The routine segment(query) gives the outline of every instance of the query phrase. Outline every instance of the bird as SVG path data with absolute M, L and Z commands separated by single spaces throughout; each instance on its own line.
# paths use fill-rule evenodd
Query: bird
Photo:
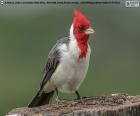
M 57 92 L 56 93 L 58 97 L 58 91 L 62 92 L 63 93 L 75 93 L 77 97 L 77 99 L 81 99 L 81 97 L 78 91 L 79 88 L 81 84 L 85 78 L 88 70 L 90 58 L 91 50 L 89 45 L 89 41 L 91 38 L 91 34 L 93 34 L 94 30 L 91 26 L 91 24 L 87 17 L 78 9 L 77 9 L 75 10 L 74 11 L 74 18 L 71 26 L 69 31 L 69 35 L 68 37 L 64 37 L 61 39 L 57 40 L 56 44 L 54 45 L 48 55 L 47 62 L 44 69 L 44 73 L 43 78 L 41 82 L 40 87 L 36 95 L 33 99 L 28 105 L 29 108 L 40 106 L 47 104 L 49 104 L 55 92 Z

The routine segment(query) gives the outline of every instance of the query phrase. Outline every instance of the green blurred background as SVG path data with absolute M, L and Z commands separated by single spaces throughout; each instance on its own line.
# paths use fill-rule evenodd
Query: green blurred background
M 0 70 L 0 115 L 3 115 L 13 108 L 26 106 L 35 94 L 39 86 L 40 81 L 42 77 L 42 71 L 44 67 L 47 60 L 47 55 L 52 46 L 55 44 L 56 40 L 69 34 L 69 29 L 71 25 L 73 18 L 73 9 L 77 8 L 86 14 L 95 30 L 95 34 L 92 36 L 92 40 L 90 42 L 92 52 L 90 65 L 86 80 L 84 82 L 80 88 L 80 92 L 82 96 L 87 96 L 108 95 L 112 93 L 125 92 L 129 94 L 134 95 L 140 94 L 140 26 L 140 8 L 126 8 L 123 1 L 120 5 L 61 5 L 6 5 L 0 6 Z M 65 94 L 60 94 L 64 98 L 73 99 L 75 96 L 72 94 L 69 95 Z

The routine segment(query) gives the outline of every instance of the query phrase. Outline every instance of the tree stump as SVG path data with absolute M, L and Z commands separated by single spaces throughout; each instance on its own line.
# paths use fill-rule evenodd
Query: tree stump
M 126 94 L 113 94 L 110 96 L 106 96 L 88 97 L 84 97 L 80 100 L 70 101 L 65 100 L 61 100 L 60 102 L 48 104 L 43 106 L 32 108 L 25 107 L 21 108 L 18 108 L 14 109 L 8 113 L 8 115 L 19 116 L 140 116 L 140 96 L 129 96 Z

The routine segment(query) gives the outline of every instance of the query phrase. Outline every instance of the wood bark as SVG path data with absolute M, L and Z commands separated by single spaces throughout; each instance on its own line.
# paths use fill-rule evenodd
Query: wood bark
M 106 96 L 88 97 L 84 97 L 80 100 L 73 101 L 63 100 L 60 101 L 56 103 L 53 103 L 39 107 L 31 108 L 25 107 L 21 108 L 17 108 L 12 110 L 8 113 L 8 115 L 21 116 L 140 116 L 140 97 L 139 95 L 135 96 L 130 96 L 126 94 L 113 94 L 110 96 Z

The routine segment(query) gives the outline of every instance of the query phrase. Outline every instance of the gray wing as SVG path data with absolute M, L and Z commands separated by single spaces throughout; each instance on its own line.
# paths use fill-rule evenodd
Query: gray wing
M 57 42 L 53 48 L 51 50 L 48 56 L 48 58 L 47 63 L 44 70 L 44 75 L 43 79 L 41 83 L 40 89 L 42 89 L 44 86 L 48 81 L 51 77 L 53 73 L 54 73 L 60 62 L 61 53 L 58 48 L 59 46 L 63 44 L 67 44 L 67 46 L 69 42 L 69 38 L 68 37 L 64 37 L 66 38 L 63 38 L 57 41 Z

